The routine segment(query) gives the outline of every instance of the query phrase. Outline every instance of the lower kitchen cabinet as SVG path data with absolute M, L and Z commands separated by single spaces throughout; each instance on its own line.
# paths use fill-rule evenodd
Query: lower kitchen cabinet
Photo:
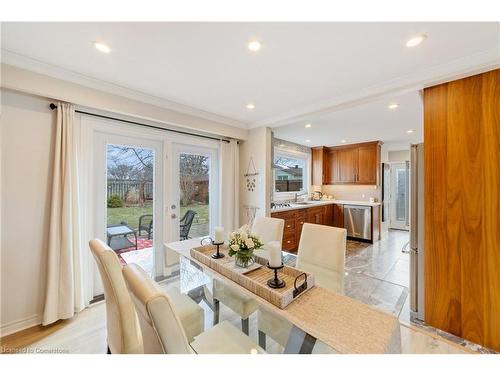
M 332 205 L 333 215 L 333 226 L 335 227 L 344 228 L 344 206 L 340 204 L 334 204 Z
M 310 223 L 324 225 L 333 225 L 334 219 L 334 211 L 333 204 L 329 204 L 325 205 L 300 209 L 290 210 L 282 212 L 272 212 L 271 216 L 285 220 L 283 239 L 283 250 L 291 252 L 297 252 L 303 225 L 305 223 Z

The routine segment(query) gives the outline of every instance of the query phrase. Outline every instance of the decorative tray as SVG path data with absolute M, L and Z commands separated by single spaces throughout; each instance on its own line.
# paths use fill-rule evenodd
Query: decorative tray
M 223 258 L 215 259 L 210 256 L 216 251 L 216 246 L 209 245 L 192 248 L 190 251 L 192 257 L 219 273 L 240 285 L 276 306 L 283 309 L 300 296 L 312 288 L 315 283 L 313 274 L 308 273 L 286 265 L 279 272 L 279 276 L 286 284 L 283 288 L 277 289 L 270 288 L 267 284 L 268 279 L 274 278 L 274 271 L 266 266 L 268 260 L 255 255 L 255 263 L 247 268 L 242 268 L 235 265 L 234 258 L 228 256 L 228 249 L 226 245 L 220 247 L 220 253 L 224 254 Z

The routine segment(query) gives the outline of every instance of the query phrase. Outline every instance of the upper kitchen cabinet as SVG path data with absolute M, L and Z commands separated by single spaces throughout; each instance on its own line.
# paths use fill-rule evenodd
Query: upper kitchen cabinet
M 371 142 L 334 147 L 317 147 L 312 149 L 312 177 L 313 185 L 333 185 L 338 184 L 351 185 L 378 185 L 379 180 L 381 143 L 380 141 Z
M 328 183 L 330 179 L 329 172 L 329 158 L 328 153 L 325 147 L 313 147 L 312 150 L 312 185 L 320 186 Z

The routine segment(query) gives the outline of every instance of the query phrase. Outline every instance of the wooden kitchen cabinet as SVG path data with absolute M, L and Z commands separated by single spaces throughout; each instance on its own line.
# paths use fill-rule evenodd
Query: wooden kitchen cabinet
M 329 204 L 330 205 L 325 205 L 279 212 L 272 212 L 270 217 L 280 218 L 285 220 L 282 246 L 285 251 L 293 252 L 297 251 L 302 230 L 304 223 L 310 223 L 324 225 L 332 225 L 333 221 L 333 205 Z
M 344 228 L 344 206 L 340 204 L 334 204 L 332 205 L 333 215 L 333 226 L 341 228 Z
M 312 149 L 312 177 L 313 185 L 333 185 L 337 184 L 350 185 L 379 185 L 380 157 L 381 141 L 363 143 L 333 147 L 317 147 Z
M 338 156 L 337 163 L 338 161 L 339 178 L 338 183 L 347 184 L 356 184 L 356 178 L 358 162 L 358 149 L 354 147 L 353 148 L 349 148 L 338 150 Z
M 330 181 L 329 170 L 329 156 L 328 151 L 326 147 L 316 147 L 312 149 L 312 185 L 320 186 L 326 184 Z
M 369 144 L 357 148 L 357 162 L 356 183 L 361 184 L 374 185 L 378 185 L 378 180 L 380 157 L 380 146 L 377 144 Z

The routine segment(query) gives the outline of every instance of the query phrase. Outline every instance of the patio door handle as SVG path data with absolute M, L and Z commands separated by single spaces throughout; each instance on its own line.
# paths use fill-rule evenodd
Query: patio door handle
M 171 217 L 173 219 L 177 218 L 177 216 L 174 212 L 173 214 L 172 212 Z

